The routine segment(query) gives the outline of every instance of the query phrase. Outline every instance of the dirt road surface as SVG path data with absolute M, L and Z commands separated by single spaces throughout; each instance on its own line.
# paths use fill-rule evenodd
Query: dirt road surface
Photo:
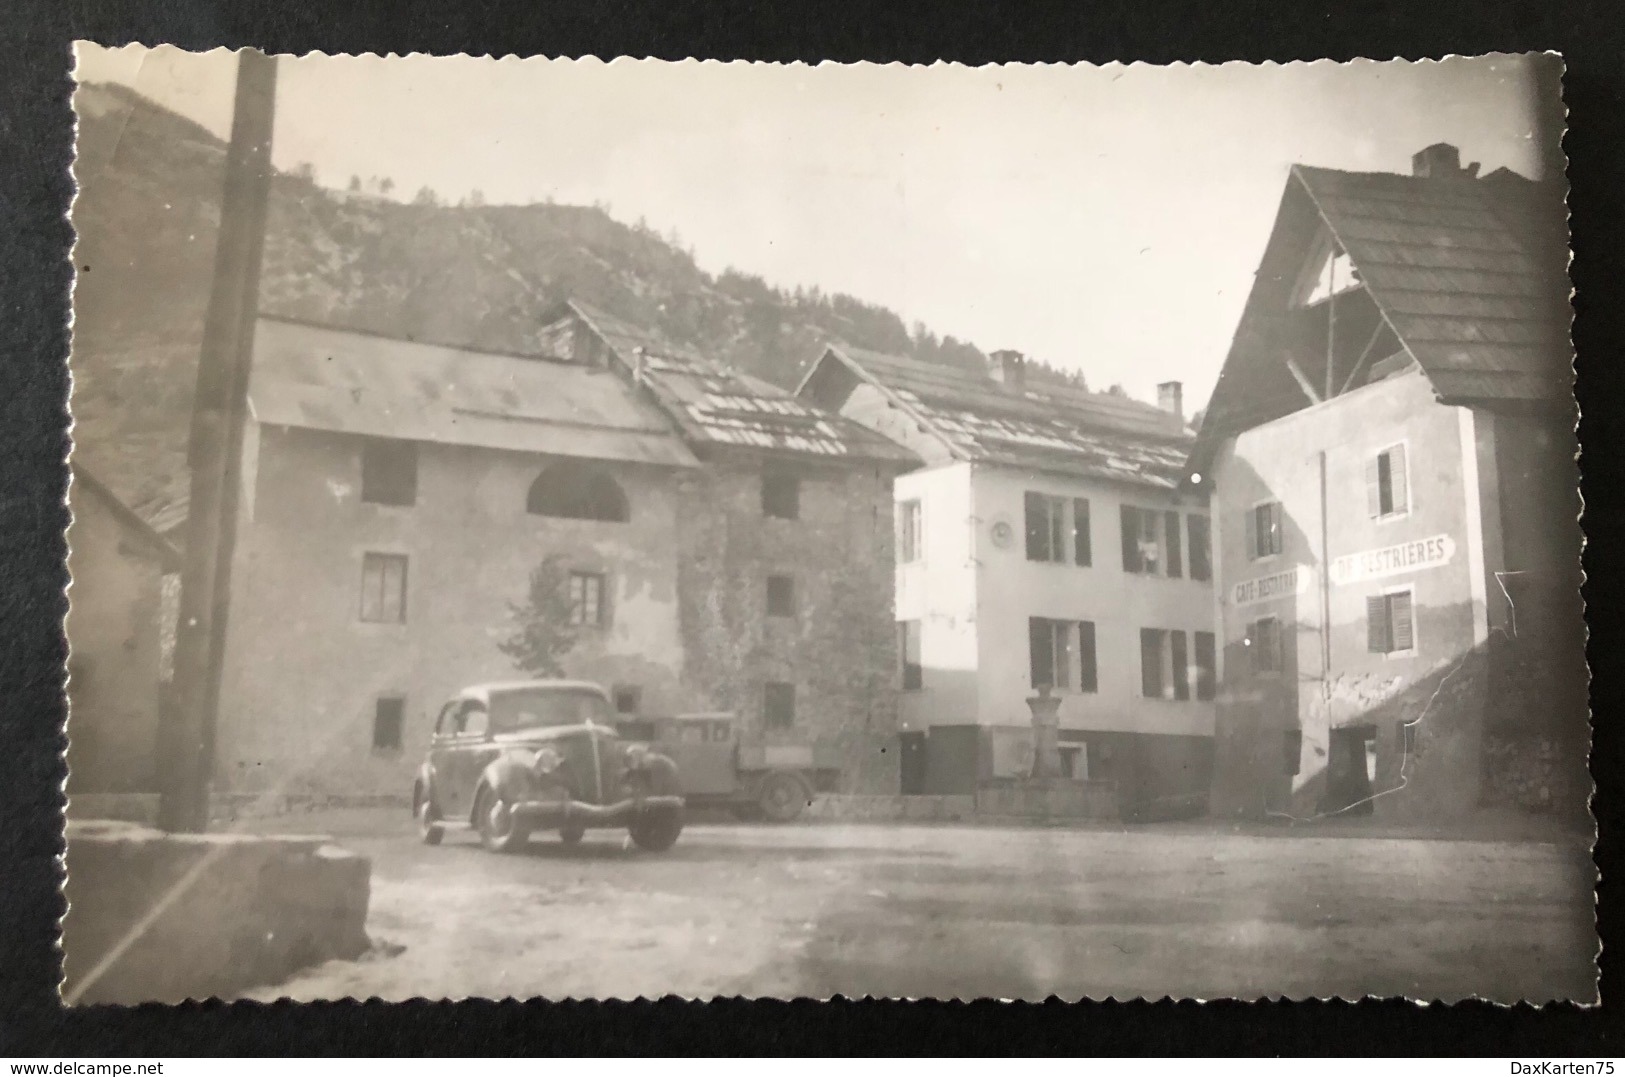
M 355 962 L 332 962 L 247 996 L 257 999 L 531 997 L 801 997 L 1210 998 L 1402 996 L 1430 1000 L 1595 1000 L 1594 869 L 1582 843 L 1413 840 L 1359 836 L 1239 833 L 1217 826 L 1073 829 L 861 825 L 692 826 L 669 854 L 651 855 L 629 848 L 621 832 L 596 832 L 574 850 L 543 834 L 520 856 L 487 854 L 468 834 L 450 834 L 439 849 L 420 846 L 405 817 L 375 812 L 358 821 L 309 819 L 373 860 L 370 954 Z

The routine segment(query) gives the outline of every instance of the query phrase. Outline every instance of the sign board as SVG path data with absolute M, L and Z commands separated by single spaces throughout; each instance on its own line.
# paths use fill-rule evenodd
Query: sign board
M 1449 564 L 1455 552 L 1455 541 L 1446 533 L 1427 538 L 1342 556 L 1332 562 L 1330 576 L 1333 583 L 1339 586 L 1439 567 Z
M 1285 597 L 1302 596 L 1311 590 L 1314 578 L 1314 570 L 1308 566 L 1290 566 L 1276 573 L 1239 582 L 1231 588 L 1230 598 L 1234 606 L 1246 606 Z

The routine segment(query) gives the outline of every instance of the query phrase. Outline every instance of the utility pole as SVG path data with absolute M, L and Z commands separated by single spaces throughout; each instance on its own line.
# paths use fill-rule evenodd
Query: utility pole
M 239 51 L 234 114 L 226 165 L 212 288 L 201 348 L 188 454 L 191 483 L 176 643 L 173 705 L 161 715 L 159 826 L 170 832 L 200 832 L 206 829 L 231 568 L 235 537 L 243 430 L 270 182 L 276 61 L 260 51 Z

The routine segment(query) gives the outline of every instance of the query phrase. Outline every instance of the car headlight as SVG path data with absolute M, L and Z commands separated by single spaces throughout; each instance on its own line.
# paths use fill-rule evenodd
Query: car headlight
M 536 773 L 544 775 L 554 773 L 562 764 L 563 760 L 557 751 L 549 746 L 544 746 L 536 751 L 533 763 L 533 768 Z
M 633 767 L 641 766 L 648 752 L 647 746 L 640 744 L 632 744 L 627 746 L 624 756 L 626 763 Z

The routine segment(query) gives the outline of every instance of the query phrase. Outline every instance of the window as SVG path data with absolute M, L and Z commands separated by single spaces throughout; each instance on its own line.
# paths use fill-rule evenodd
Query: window
M 787 575 L 774 575 L 768 577 L 766 583 L 767 616 L 793 617 L 796 613 L 794 578 Z
M 1163 573 L 1165 562 L 1161 532 L 1162 528 L 1162 515 L 1157 512 L 1124 505 L 1121 509 L 1121 534 L 1124 571 L 1139 574 L 1158 575 Z
M 396 696 L 378 698 L 375 702 L 375 711 L 372 744 L 374 751 L 400 751 L 403 745 L 404 698 Z
M 769 728 L 788 728 L 794 724 L 795 712 L 795 685 L 783 682 L 768 682 L 764 688 L 764 725 Z
M 1179 512 L 1169 510 L 1165 515 L 1164 529 L 1167 573 L 1168 577 L 1180 577 L 1183 573 L 1181 542 L 1182 531 Z
M 380 438 L 368 438 L 362 443 L 361 458 L 361 500 L 368 503 L 396 506 L 411 506 L 416 502 L 418 475 L 418 456 L 416 443 L 403 440 Z
M 1297 776 L 1300 771 L 1300 762 L 1302 751 L 1302 729 L 1290 729 L 1283 732 L 1283 755 L 1284 773 L 1289 776 Z
M 363 558 L 360 621 L 376 623 L 406 623 L 407 556 L 375 553 L 364 553 Z
M 1282 508 L 1279 502 L 1266 502 L 1256 506 L 1248 512 L 1246 521 L 1247 548 L 1253 561 L 1282 553 Z
M 1030 671 L 1032 688 L 1037 689 L 1045 685 L 1058 689 L 1071 689 L 1091 693 L 1099 691 L 1096 657 L 1095 624 L 1087 621 L 1078 622 L 1039 618 L 1029 618 Z
M 916 690 L 923 687 L 923 677 L 921 643 L 921 623 L 917 621 L 898 621 L 899 651 L 902 660 L 901 687 L 905 690 Z
M 1396 733 L 1396 738 L 1402 754 L 1407 757 L 1416 755 L 1416 738 L 1419 721 L 1402 719 L 1397 722 Z
M 898 505 L 898 551 L 897 558 L 899 563 L 911 563 L 919 561 L 922 555 L 922 506 L 920 500 L 916 499 L 902 502 Z
M 1254 673 L 1279 672 L 1283 667 L 1282 643 L 1280 623 L 1277 618 L 1269 617 L 1247 624 L 1244 643 L 1249 652 L 1250 667 Z
M 1189 559 L 1190 579 L 1200 581 L 1209 581 L 1212 577 L 1211 543 L 1210 520 L 1205 516 L 1192 514 L 1186 517 L 1189 536 Z
M 1369 517 L 1376 519 L 1405 515 L 1408 511 L 1408 478 L 1405 445 L 1394 445 L 1367 462 L 1366 473 Z
M 612 692 L 615 710 L 620 715 L 637 715 L 641 708 L 641 687 L 634 685 L 615 685 Z
M 1190 669 L 1188 657 L 1186 632 L 1178 630 L 1141 629 L 1142 694 L 1148 698 L 1186 700 L 1190 699 Z
M 1216 694 L 1216 639 L 1214 633 L 1197 631 L 1194 635 L 1195 667 L 1197 672 L 1196 697 L 1199 701 L 1212 701 Z
M 790 520 L 799 519 L 799 500 L 800 482 L 795 476 L 768 474 L 763 476 L 762 485 L 762 509 L 764 516 Z
M 1074 560 L 1076 565 L 1087 567 L 1092 565 L 1092 543 L 1090 525 L 1091 516 L 1089 500 L 1082 498 L 1073 498 L 1073 524 Z
M 527 493 L 526 510 L 532 514 L 560 518 L 614 522 L 626 522 L 630 519 L 629 503 L 619 484 L 605 472 L 585 462 L 573 460 L 560 460 L 546 467 L 533 483 Z
M 1065 560 L 1064 532 L 1065 526 L 1066 499 L 1029 491 L 1025 495 L 1026 552 L 1029 561 L 1058 562 Z
M 599 627 L 608 623 L 606 606 L 604 600 L 605 578 L 602 574 L 572 571 L 569 575 L 569 625 Z
M 1368 632 L 1368 648 L 1371 653 L 1392 654 L 1407 654 L 1415 652 L 1413 609 L 1413 597 L 1410 589 L 1367 597 Z

